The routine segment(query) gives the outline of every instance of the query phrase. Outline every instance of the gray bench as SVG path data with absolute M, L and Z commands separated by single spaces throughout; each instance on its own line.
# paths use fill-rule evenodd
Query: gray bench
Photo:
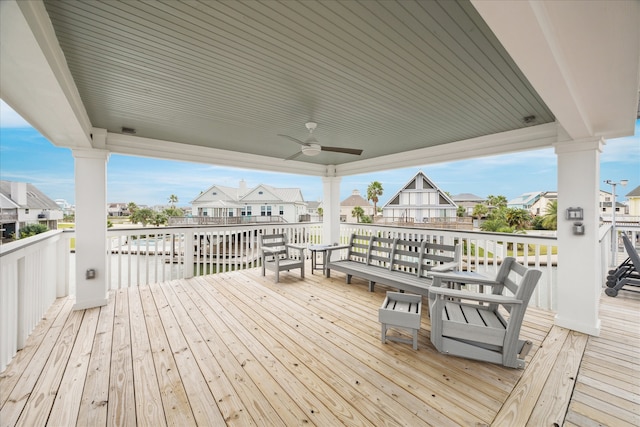
M 346 283 L 350 283 L 353 276 L 361 278 L 369 281 L 369 290 L 374 292 L 374 285 L 378 283 L 393 287 L 399 290 L 421 295 L 428 296 L 428 291 L 431 284 L 430 271 L 450 271 L 459 269 L 461 258 L 461 249 L 459 245 L 447 245 L 432 243 L 425 241 L 418 241 L 353 234 L 348 245 L 329 247 L 327 251 L 327 256 L 325 274 L 329 278 L 332 270 L 346 274 Z M 348 248 L 348 253 L 345 259 L 336 259 L 337 252 Z

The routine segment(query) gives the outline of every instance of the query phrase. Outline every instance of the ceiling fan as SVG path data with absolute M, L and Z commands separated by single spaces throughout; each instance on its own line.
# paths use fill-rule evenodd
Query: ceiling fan
M 314 156 L 318 154 L 322 151 L 342 153 L 347 154 L 360 155 L 364 150 L 347 148 L 322 146 L 313 134 L 313 131 L 317 128 L 317 123 L 313 122 L 309 122 L 304 125 L 309 130 L 309 137 L 304 142 L 296 138 L 287 135 L 279 134 L 277 135 L 286 138 L 301 145 L 301 150 L 293 155 L 284 160 L 292 160 L 303 154 L 309 156 Z

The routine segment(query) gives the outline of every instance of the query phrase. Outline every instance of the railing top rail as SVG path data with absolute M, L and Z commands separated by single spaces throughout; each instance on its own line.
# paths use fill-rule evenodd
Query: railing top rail
M 61 230 L 51 230 L 46 232 L 38 234 L 37 235 L 0 245 L 0 257 L 8 255 L 15 252 L 37 244 L 46 240 L 52 239 L 62 234 L 64 232 Z
M 507 240 L 522 240 L 533 241 L 538 240 L 550 242 L 557 241 L 557 237 L 553 236 L 534 235 L 480 231 L 470 230 L 451 230 L 439 228 L 402 226 L 386 225 L 378 225 L 363 223 L 342 223 L 340 227 L 351 228 L 357 228 L 383 230 L 394 231 L 403 230 L 407 232 L 413 232 L 417 234 L 422 234 L 430 232 L 437 234 L 448 235 L 458 237 L 484 236 L 489 237 L 504 236 L 503 238 Z
M 108 235 L 143 234 L 153 234 L 182 232 L 197 231 L 204 231 L 212 229 L 233 229 L 241 231 L 259 229 L 264 227 L 275 226 L 281 228 L 295 228 L 301 226 L 316 225 L 323 224 L 320 222 L 289 223 L 276 222 L 269 223 L 260 223 L 217 225 L 216 224 L 202 225 L 174 226 L 167 226 L 157 227 L 153 226 L 141 227 L 111 228 L 107 230 Z

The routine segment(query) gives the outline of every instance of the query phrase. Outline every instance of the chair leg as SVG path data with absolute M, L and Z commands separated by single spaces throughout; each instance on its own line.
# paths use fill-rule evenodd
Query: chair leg
M 279 271 L 280 270 L 276 269 L 275 274 L 275 283 L 279 283 Z
M 387 328 L 387 324 L 383 323 L 381 325 L 381 341 L 384 345 L 386 342 L 386 336 Z

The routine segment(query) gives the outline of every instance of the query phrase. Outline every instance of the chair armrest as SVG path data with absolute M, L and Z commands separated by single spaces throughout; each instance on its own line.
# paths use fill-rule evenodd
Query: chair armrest
M 264 253 L 269 254 L 273 254 L 278 251 L 271 248 L 266 247 L 262 247 L 261 250 Z
M 487 277 L 474 272 L 458 271 L 440 272 L 433 269 L 428 273 L 434 280 L 434 285 L 443 281 L 447 281 L 464 284 L 498 285 L 500 284 L 492 278 Z
M 440 295 L 444 297 L 450 297 L 458 299 L 462 299 L 507 305 L 520 304 L 524 302 L 511 296 L 477 293 L 464 290 L 460 290 L 445 288 L 438 288 L 430 287 L 429 292 L 430 296 L 434 296 Z
M 454 261 L 445 263 L 442 264 L 431 268 L 430 272 L 445 272 L 454 271 L 458 268 L 458 263 Z
M 294 249 L 299 251 L 301 257 L 303 255 L 305 248 L 305 246 L 293 244 L 285 244 L 285 247 L 288 249 Z

